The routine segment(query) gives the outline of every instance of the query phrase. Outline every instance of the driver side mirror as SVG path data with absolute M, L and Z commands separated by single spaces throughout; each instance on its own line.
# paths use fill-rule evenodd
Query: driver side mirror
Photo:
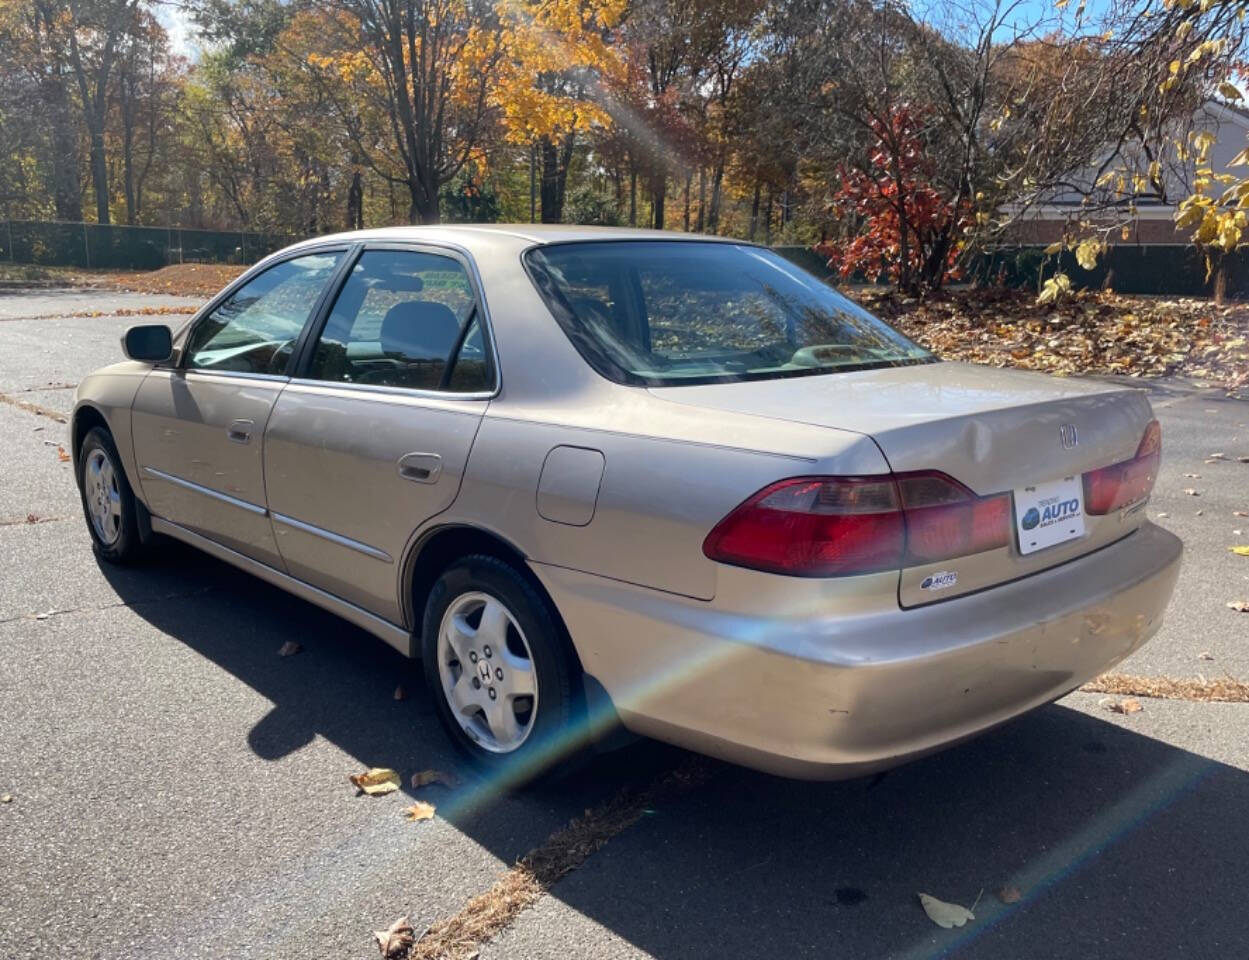
M 129 327 L 122 337 L 122 346 L 125 356 L 132 360 L 154 363 L 159 363 L 170 359 L 173 353 L 172 334 L 169 326 L 161 324 L 146 324 Z

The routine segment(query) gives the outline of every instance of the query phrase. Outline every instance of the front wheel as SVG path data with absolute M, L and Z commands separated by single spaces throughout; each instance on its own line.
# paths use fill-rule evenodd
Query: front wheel
M 427 601 L 422 630 L 422 653 L 426 682 L 441 720 L 452 740 L 477 764 L 522 782 L 578 753 L 585 731 L 578 728 L 581 714 L 579 693 L 580 669 L 570 645 L 549 604 L 520 572 L 494 556 L 474 555 L 454 563 L 436 582 Z
M 107 430 L 97 426 L 89 431 L 83 441 L 78 458 L 78 483 L 85 516 L 96 554 L 108 562 L 122 564 L 135 560 L 143 550 L 138 527 L 138 508 L 111 436 Z

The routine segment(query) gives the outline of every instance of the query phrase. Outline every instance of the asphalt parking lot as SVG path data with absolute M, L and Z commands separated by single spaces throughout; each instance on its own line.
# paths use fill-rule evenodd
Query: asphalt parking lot
M 68 463 L 61 461 L 73 385 L 91 369 L 119 358 L 118 335 L 133 319 L 115 311 L 194 303 L 165 297 L 0 293 L 0 788 L 0 921 L 0 958 L 375 958 L 371 933 L 406 913 L 418 929 L 459 911 L 531 848 L 588 807 L 691 761 L 684 753 L 646 742 L 601 758 L 571 779 L 500 797 L 459 765 L 426 702 L 413 665 L 350 625 L 190 550 L 172 545 L 139 569 L 105 569 L 94 561 Z M 970 743 L 871 780 L 826 784 L 790 782 L 711 762 L 700 785 L 657 802 L 481 949 L 481 958 L 900 957 L 1236 957 L 1249 941 L 1243 870 L 1249 859 L 1249 705 L 1147 700 L 1139 714 L 1111 714 L 1101 696 L 1077 693 Z M 1164 631 L 1118 670 L 1148 675 L 1249 677 L 1249 617 L 1224 605 L 1249 596 L 1249 561 L 1226 550 L 1248 539 L 1249 463 L 1249 405 L 1189 382 L 1147 382 L 1164 430 L 1164 470 L 1149 512 L 1184 538 L 1188 555 Z M 346 777 L 371 765 L 457 771 L 464 783 L 376 798 L 356 796 Z M 937 929 L 918 907 L 918 891 L 975 908 L 976 919 L 961 929 Z M 434 820 L 410 824 L 400 812 L 416 795 L 439 806 Z M 994 891 L 1011 884 L 1023 892 L 1019 903 L 1001 904 Z M 296 657 L 276 656 L 289 639 L 304 646 Z

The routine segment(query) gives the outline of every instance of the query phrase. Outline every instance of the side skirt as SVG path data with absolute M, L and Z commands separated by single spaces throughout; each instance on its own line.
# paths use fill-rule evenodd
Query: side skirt
M 338 616 L 378 637 L 408 657 L 415 657 L 417 651 L 412 634 L 398 626 L 342 599 L 235 551 L 199 534 L 166 520 L 151 516 L 151 529 L 186 543 Z

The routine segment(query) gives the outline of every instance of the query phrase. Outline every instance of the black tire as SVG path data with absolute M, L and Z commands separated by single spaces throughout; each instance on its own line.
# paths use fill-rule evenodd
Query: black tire
M 96 427 L 89 430 L 82 442 L 77 459 L 77 481 L 86 522 L 96 555 L 107 562 L 122 565 L 138 560 L 143 551 L 138 522 L 139 506 L 134 496 L 110 433 L 104 427 Z M 111 542 L 99 531 L 93 518 L 86 473 L 93 455 L 102 455 L 108 462 L 115 480 L 118 504 L 120 509 L 116 536 Z
M 522 573 L 506 562 L 490 555 L 471 555 L 454 562 L 434 584 L 425 606 L 421 635 L 422 658 L 426 684 L 439 719 L 451 740 L 476 765 L 496 775 L 503 786 L 518 786 L 555 769 L 572 769 L 584 755 L 586 737 L 580 664 L 560 621 L 547 600 Z M 532 726 L 522 743 L 509 752 L 493 752 L 467 732 L 455 718 L 440 670 L 439 631 L 448 608 L 469 594 L 484 594 L 502 603 L 522 633 L 530 654 L 538 686 Z

